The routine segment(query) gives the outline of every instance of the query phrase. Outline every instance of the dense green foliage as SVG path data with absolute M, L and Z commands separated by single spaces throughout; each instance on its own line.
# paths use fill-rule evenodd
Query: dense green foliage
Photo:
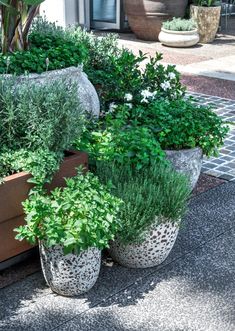
M 190 99 L 186 100 L 182 99 L 172 100 L 160 100 L 156 99 L 146 104 L 131 108 L 124 106 L 119 106 L 112 115 L 108 115 L 114 117 L 123 118 L 123 125 L 133 125 L 148 128 L 152 133 L 155 139 L 163 149 L 173 149 L 177 150 L 198 147 L 202 148 L 204 155 L 216 155 L 218 148 L 222 145 L 228 131 L 228 127 L 223 122 L 221 118 L 217 115 L 208 107 L 195 105 L 197 104 Z M 109 123 L 111 123 L 112 119 L 109 119 Z
M 118 213 L 121 201 L 110 194 L 107 188 L 101 185 L 97 177 L 88 172 L 85 176 L 79 171 L 77 176 L 66 180 L 67 186 L 63 189 L 57 188 L 52 191 L 50 195 L 39 193 L 32 194 L 29 199 L 24 202 L 24 210 L 26 214 L 26 225 L 22 226 L 17 229 L 18 234 L 16 238 L 20 240 L 27 239 L 30 243 L 35 244 L 38 239 L 43 241 L 45 245 L 49 247 L 59 244 L 63 246 L 65 253 L 73 252 L 78 253 L 91 247 L 96 247 L 100 249 L 108 246 L 110 240 L 113 240 L 116 233 L 120 228 Z
M 92 131 L 86 130 L 81 137 L 76 143 L 76 148 L 86 151 L 89 155 L 90 161 L 99 160 L 103 160 L 113 162 L 124 165 L 127 163 L 140 170 L 144 166 L 150 165 L 154 161 L 160 161 L 164 162 L 164 153 L 161 148 L 159 143 L 156 140 L 150 129 L 138 126 L 120 126 L 116 127 L 114 125 L 104 130 L 101 129 Z
M 50 182 L 55 172 L 59 169 L 59 165 L 63 158 L 63 153 L 55 153 L 46 149 L 38 149 L 34 151 L 31 151 L 27 149 L 20 149 L 16 151 L 14 150 L 8 150 L 0 154 L 0 183 L 3 182 L 5 177 L 14 174 L 18 172 L 24 171 L 29 173 L 33 176 L 28 181 L 36 185 L 36 189 L 40 188 L 46 183 Z M 33 193 L 33 190 L 30 192 Z
M 39 84 L 27 79 L 20 81 L 15 78 L 2 78 L 0 81 L 0 140 L 1 142 L 0 151 L 9 150 L 16 150 L 22 148 L 33 150 L 39 148 L 51 150 L 53 152 L 62 152 L 71 146 L 75 138 L 79 136 L 83 127 L 84 119 L 83 111 L 81 110 L 77 94 L 77 84 L 67 81 L 57 80 L 43 84 Z
M 174 31 L 191 31 L 196 29 L 197 28 L 197 24 L 195 23 L 193 19 L 187 19 L 175 18 L 175 17 L 171 20 L 169 20 L 163 23 L 162 25 L 164 29 Z
M 146 232 L 157 220 L 160 224 L 165 221 L 179 222 L 185 212 L 186 208 L 187 200 L 190 194 L 190 190 L 187 178 L 181 174 L 177 173 L 170 167 L 161 163 L 154 164 L 150 167 L 144 168 L 139 171 L 134 170 L 128 165 L 117 166 L 102 162 L 98 162 L 96 171 L 101 181 L 106 184 L 112 184 L 112 194 L 123 200 L 124 204 L 120 208 L 120 216 L 121 227 L 118 233 L 118 238 L 124 243 L 141 242 L 145 237 Z

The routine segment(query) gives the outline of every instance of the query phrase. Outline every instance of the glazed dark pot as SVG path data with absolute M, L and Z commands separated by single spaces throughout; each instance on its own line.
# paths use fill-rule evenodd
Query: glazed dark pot
M 161 30 L 162 22 L 163 22 L 174 17 L 182 17 L 184 16 L 188 0 L 128 0 L 124 0 L 125 11 L 128 17 L 129 24 L 132 30 L 139 39 L 154 41 L 158 41 L 158 36 Z

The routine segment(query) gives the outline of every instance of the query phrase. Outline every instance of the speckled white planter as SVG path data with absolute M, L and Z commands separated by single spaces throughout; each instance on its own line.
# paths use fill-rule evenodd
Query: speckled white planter
M 171 162 L 176 171 L 178 171 L 188 176 L 192 190 L 194 188 L 198 180 L 201 171 L 203 154 L 201 149 L 199 148 L 194 148 L 192 149 L 188 149 L 176 151 L 177 150 L 165 150 L 167 159 Z
M 96 248 L 91 248 L 85 251 L 83 251 L 78 255 L 72 254 L 64 255 L 63 250 L 61 246 L 55 246 L 47 249 L 41 242 L 39 245 L 42 270 L 46 281 L 52 290 L 58 294 L 65 296 L 74 296 L 79 295 L 88 291 L 93 287 L 96 282 L 99 275 L 101 263 L 101 251 Z
M 161 31 L 159 35 L 159 41 L 164 45 L 172 47 L 190 47 L 196 45 L 199 41 L 199 35 L 197 29 L 190 31 L 175 31 L 167 30 L 161 27 Z
M 78 92 L 79 100 L 83 109 L 88 113 L 98 117 L 100 112 L 100 104 L 98 96 L 96 91 L 94 87 L 89 80 L 87 76 L 83 71 L 81 66 L 77 67 L 71 67 L 59 70 L 54 70 L 45 72 L 41 74 L 30 74 L 26 76 L 19 76 L 19 79 L 22 81 L 29 79 L 33 81 L 33 82 L 37 82 L 41 84 L 55 80 L 60 79 L 68 79 L 77 84 L 78 88 Z
M 144 268 L 153 267 L 162 263 L 167 257 L 172 249 L 178 234 L 179 225 L 175 223 L 168 222 L 157 225 L 158 224 L 153 225 L 146 235 L 144 242 L 140 244 L 129 244 L 125 245 L 117 240 L 113 241 L 110 245 L 109 252 L 113 259 L 121 265 L 130 268 Z

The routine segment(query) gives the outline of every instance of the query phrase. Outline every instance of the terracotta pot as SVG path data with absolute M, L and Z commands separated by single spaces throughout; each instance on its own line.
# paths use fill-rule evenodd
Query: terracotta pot
M 30 177 L 30 175 L 24 172 L 21 172 L 16 174 L 9 176 L 4 179 L 4 183 L 0 187 L 0 236 L 0 262 L 4 261 L 28 250 L 32 248 L 25 240 L 21 242 L 14 239 L 16 234 L 12 229 L 24 224 L 24 216 L 22 202 L 27 199 L 29 192 L 33 185 L 27 182 Z M 76 168 L 82 164 L 86 170 L 88 166 L 88 158 L 87 154 L 83 152 L 71 151 L 65 158 L 59 170 L 55 175 L 51 184 L 47 188 L 50 190 L 56 187 L 61 187 L 65 186 L 65 182 L 64 178 L 74 177 L 77 173 Z
M 101 251 L 94 247 L 88 249 L 77 255 L 72 253 L 70 254 L 64 255 L 62 246 L 57 245 L 49 248 L 45 247 L 40 241 L 39 247 L 41 263 L 43 274 L 48 286 L 56 293 L 65 296 L 74 296 L 79 295 L 88 291 L 93 287 L 97 280 L 99 275 L 101 263 Z
M 121 265 L 130 268 L 145 268 L 152 267 L 156 266 L 160 264 L 166 259 L 173 247 L 178 234 L 179 228 L 179 223 L 174 223 L 169 220 L 165 220 L 164 222 L 159 224 L 156 221 L 156 224 L 153 224 L 146 234 L 145 239 L 141 244 L 135 244 L 131 243 L 126 245 L 122 243 L 118 240 L 113 241 L 110 245 L 109 252 L 113 259 Z
M 186 8 L 188 1 L 186 0 L 128 0 L 124 0 L 125 11 L 128 17 L 128 21 L 132 31 L 136 34 L 137 38 L 145 40 L 153 41 L 157 41 L 161 28 L 163 22 L 174 17 L 183 17 L 185 13 Z
M 191 148 L 193 149 L 173 150 L 165 150 L 167 159 L 171 162 L 171 163 L 175 169 L 177 171 L 188 176 L 192 190 L 194 188 L 198 180 L 201 171 L 203 154 L 201 149 L 199 148 Z
M 167 30 L 163 28 L 162 28 L 160 33 L 159 36 L 159 41 L 164 45 L 171 47 L 180 47 L 184 48 L 185 47 L 189 47 L 193 46 L 197 44 L 199 40 L 199 35 L 197 29 L 189 31 L 177 31 Z
M 200 38 L 199 42 L 202 43 L 209 43 L 214 41 L 217 32 L 219 27 L 221 8 L 221 6 L 209 7 L 203 7 L 191 5 L 190 8 L 190 14 L 191 18 L 193 18 L 197 24 Z

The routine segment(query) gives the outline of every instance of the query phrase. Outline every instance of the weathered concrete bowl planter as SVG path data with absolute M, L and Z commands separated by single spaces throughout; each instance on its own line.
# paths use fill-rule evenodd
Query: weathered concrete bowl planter
M 154 224 L 150 229 L 146 235 L 144 242 L 137 244 L 128 244 L 126 245 L 116 240 L 111 243 L 109 251 L 113 259 L 121 265 L 130 268 L 145 268 L 152 267 L 156 266 L 160 264 L 166 259 L 173 247 L 177 237 L 179 229 L 179 224 L 168 221 L 158 224 L 159 223 Z
M 65 255 L 64 254 L 62 246 L 55 246 L 47 249 L 41 242 L 39 246 L 42 270 L 46 281 L 48 285 L 52 290 L 54 292 L 60 295 L 67 296 L 76 296 L 89 291 L 93 287 L 97 280 L 99 275 L 101 263 L 101 251 L 96 248 L 91 248 L 77 255 L 72 253 Z
M 201 149 L 199 148 L 191 148 L 193 149 L 175 150 L 165 150 L 167 159 L 171 162 L 171 163 L 175 169 L 175 170 L 188 176 L 192 190 L 194 188 L 197 182 L 200 175 L 202 164 L 202 158 L 203 154 Z
M 100 112 L 100 104 L 98 96 L 95 88 L 89 80 L 87 76 L 83 71 L 82 66 L 77 67 L 71 67 L 63 69 L 57 70 L 48 71 L 41 74 L 32 74 L 19 76 L 19 80 L 31 80 L 36 83 L 40 83 L 41 84 L 59 79 L 67 79 L 77 83 L 78 89 L 78 95 L 82 108 L 88 113 L 98 117 Z
M 0 262 L 7 260 L 20 254 L 26 252 L 32 248 L 26 241 L 18 241 L 14 239 L 16 234 L 13 229 L 24 224 L 24 214 L 22 204 L 23 201 L 27 199 L 29 192 L 33 185 L 27 182 L 31 176 L 25 172 L 21 172 L 4 178 L 4 183 L 0 185 L 0 232 L 1 236 L 0 245 Z M 73 151 L 68 153 L 61 165 L 59 171 L 55 174 L 51 184 L 47 187 L 49 191 L 57 187 L 61 187 L 65 186 L 65 178 L 74 177 L 77 173 L 77 168 L 82 165 L 84 168 L 88 168 L 88 158 L 87 154 L 82 152 Z
M 197 29 L 196 29 L 189 31 L 174 31 L 161 28 L 161 31 L 159 35 L 159 41 L 164 45 L 171 47 L 190 47 L 196 45 L 199 41 L 199 35 Z
M 200 38 L 200 43 L 210 43 L 214 41 L 217 32 L 219 27 L 221 8 L 221 6 L 207 7 L 197 6 L 191 5 L 190 8 L 190 15 L 194 20 L 197 24 Z

